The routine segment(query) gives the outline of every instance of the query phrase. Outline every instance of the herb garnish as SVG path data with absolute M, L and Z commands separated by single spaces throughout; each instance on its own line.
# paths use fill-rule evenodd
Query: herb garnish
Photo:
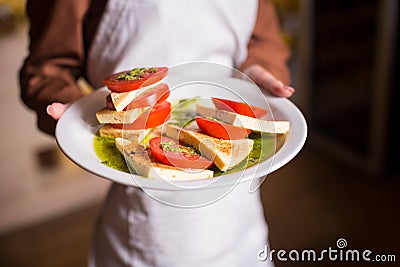
M 160 142 L 160 145 L 161 147 L 164 151 L 179 152 L 187 154 L 191 154 L 198 155 L 198 152 L 193 148 L 189 146 L 187 146 L 179 145 L 172 141 L 166 141 L 164 142 Z
M 138 80 L 142 79 L 145 75 L 147 73 L 153 73 L 157 72 L 157 68 L 146 68 L 142 67 L 144 68 L 135 68 L 123 74 L 119 74 L 116 78 L 118 80 Z

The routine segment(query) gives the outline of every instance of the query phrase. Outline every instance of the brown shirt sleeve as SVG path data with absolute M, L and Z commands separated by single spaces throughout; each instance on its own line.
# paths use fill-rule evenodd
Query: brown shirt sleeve
M 242 70 L 253 64 L 258 64 L 264 67 L 284 83 L 289 83 L 290 78 L 287 63 L 290 53 L 288 48 L 281 38 L 279 24 L 277 17 L 275 8 L 271 0 L 259 0 L 258 13 L 252 36 L 248 44 L 248 54 L 247 58 L 240 68 Z
M 83 75 L 84 53 L 82 27 L 82 21 L 89 4 L 89 0 L 27 0 L 27 13 L 30 20 L 30 29 L 29 34 L 30 40 L 28 57 L 25 60 L 20 72 L 20 77 L 21 97 L 26 105 L 37 112 L 38 118 L 38 127 L 43 131 L 50 134 L 54 134 L 55 126 L 56 122 L 46 113 L 46 107 L 53 102 L 69 103 L 75 101 L 83 95 L 76 83 L 76 79 Z

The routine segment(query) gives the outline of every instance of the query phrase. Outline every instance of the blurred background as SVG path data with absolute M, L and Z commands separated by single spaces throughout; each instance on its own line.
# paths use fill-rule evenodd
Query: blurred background
M 306 117 L 309 127 L 309 135 L 305 146 L 295 159 L 284 167 L 270 175 L 261 188 L 266 217 L 269 224 L 271 248 L 276 250 L 307 249 L 321 250 L 335 247 L 339 238 L 347 239 L 347 248 L 361 250 L 370 249 L 374 254 L 395 255 L 398 263 L 370 262 L 368 266 L 398 266 L 400 261 L 400 214 L 399 133 L 397 125 L 400 121 L 399 96 L 399 4 L 397 0 L 274 0 L 281 22 L 283 37 L 293 51 L 290 63 L 293 85 L 297 90 L 291 100 L 297 104 Z M 86 257 L 94 222 L 109 185 L 108 181 L 86 173 L 68 160 L 58 149 L 54 140 L 36 129 L 34 114 L 23 105 L 19 98 L 18 71 L 27 52 L 29 23 L 25 18 L 25 0 L 0 0 L 0 73 L 1 117 L 0 226 L 0 266 L 14 267 L 21 266 L 43 266 L 77 267 L 86 265 Z M 320 264 L 326 266 L 363 266 L 364 262 L 276 262 L 276 266 L 306 266 Z

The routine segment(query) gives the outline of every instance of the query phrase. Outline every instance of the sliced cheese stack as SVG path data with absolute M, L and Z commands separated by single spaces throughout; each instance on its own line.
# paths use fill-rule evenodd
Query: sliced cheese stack
M 99 130 L 100 136 L 105 137 L 114 138 L 119 137 L 123 137 L 130 140 L 138 143 L 149 133 L 151 129 L 124 129 L 123 124 L 130 124 L 134 122 L 142 115 L 150 109 L 148 108 L 138 108 L 125 111 L 117 111 L 108 107 L 102 109 L 96 113 L 96 117 L 99 123 L 104 124 Z M 119 124 L 122 127 L 118 127 Z
M 164 78 L 167 72 L 167 68 L 135 68 L 135 69 L 111 75 L 104 80 L 104 84 L 112 91 L 106 100 L 106 107 L 100 110 L 96 113 L 96 117 L 99 123 L 104 124 L 99 130 L 100 136 L 113 138 L 122 137 L 137 143 L 141 142 L 151 130 L 165 122 L 169 115 L 171 110 L 170 103 L 166 100 L 169 95 L 169 86 L 163 83 Z M 154 75 L 160 70 L 162 78 Z M 141 75 L 148 75 L 142 81 Z M 143 84 L 151 84 L 147 86 L 143 86 Z M 155 76 L 157 79 L 152 81 Z

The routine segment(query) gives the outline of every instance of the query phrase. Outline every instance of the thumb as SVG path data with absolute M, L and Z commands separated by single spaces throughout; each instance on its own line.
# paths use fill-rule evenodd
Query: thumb
M 47 107 L 46 111 L 53 119 L 58 120 L 62 115 L 68 107 L 70 105 L 68 104 L 64 104 L 56 102 L 48 106 Z

